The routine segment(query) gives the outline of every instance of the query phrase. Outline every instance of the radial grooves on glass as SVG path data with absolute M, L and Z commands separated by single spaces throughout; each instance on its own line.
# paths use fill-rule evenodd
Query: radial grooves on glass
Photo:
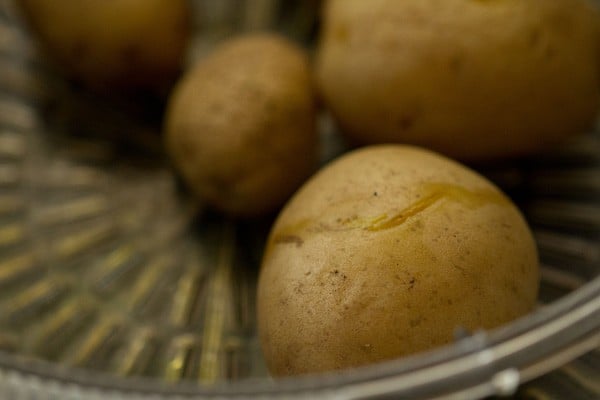
M 38 326 L 34 326 L 32 331 L 27 338 L 27 342 L 24 347 L 27 352 L 34 355 L 41 355 L 46 358 L 54 360 L 65 351 L 69 344 L 77 341 L 79 336 L 88 326 L 92 322 L 96 312 L 91 303 L 84 298 L 71 298 L 62 303 L 61 306 L 51 313 L 47 313 L 41 319 Z
M 535 237 L 539 247 L 541 256 L 545 262 L 585 279 L 591 279 L 598 274 L 597 267 L 600 264 L 600 247 L 597 242 L 593 239 L 574 236 L 558 232 L 554 232 L 545 230 L 535 230 Z
M 536 200 L 529 206 L 528 213 L 529 217 L 534 224 L 548 228 L 573 232 L 582 232 L 592 234 L 596 234 L 600 233 L 600 204 L 577 201 L 564 201 L 551 199 L 553 200 Z
M 61 234 L 60 233 L 51 238 L 51 252 L 56 257 L 59 262 L 65 262 L 70 261 L 80 256 L 84 256 L 93 252 L 104 243 L 108 241 L 117 233 L 115 226 L 110 219 L 105 221 L 100 221 L 96 224 L 83 226 L 79 229 Z
M 66 202 L 62 202 L 54 204 L 47 204 L 33 211 L 36 222 L 43 226 L 48 225 L 66 224 L 76 222 L 79 220 L 89 218 L 108 211 L 108 201 L 104 196 L 98 195 L 93 195 L 81 198 L 77 198 Z
M 35 322 L 40 314 L 51 310 L 64 296 L 67 293 L 68 287 L 65 282 L 59 282 L 48 280 L 41 280 L 28 288 L 8 299 L 5 299 L 0 305 L 0 323 L 19 326 L 28 323 Z
M 99 295 L 109 298 L 119 290 L 125 287 L 135 275 L 138 269 L 142 267 L 142 257 L 135 243 L 126 241 L 100 259 L 95 265 L 93 269 L 90 273 L 89 284 L 93 291 Z
M 559 400 L 566 399 L 589 400 L 597 400 L 599 393 L 588 387 L 582 385 L 579 379 L 573 379 L 572 375 L 567 374 L 562 369 L 540 378 L 520 391 L 519 397 L 526 399 L 545 400 Z
M 9 130 L 0 130 L 0 160 L 7 161 L 11 161 L 18 162 L 24 157 L 26 150 L 25 148 L 24 137 L 23 135 Z
M 569 197 L 578 196 L 596 198 L 600 193 L 600 179 L 598 179 L 599 168 L 590 167 L 585 168 L 570 169 L 566 171 L 561 169 L 547 170 L 532 174 L 530 179 L 531 183 L 530 189 L 538 195 L 549 195 L 561 197 Z
M 166 349 L 163 359 L 162 377 L 168 382 L 175 382 L 184 379 L 191 379 L 193 375 L 192 367 L 198 362 L 193 359 L 198 356 L 201 345 L 198 337 L 191 334 L 184 334 L 184 335 L 173 337 Z
M 38 122 L 38 119 L 34 109 L 28 104 L 23 103 L 13 98 L 6 98 L 0 92 L 0 129 L 15 129 L 19 131 L 29 131 L 34 130 Z
M 32 273 L 34 269 L 39 267 L 34 256 L 31 252 L 24 252 L 22 253 L 12 254 L 0 260 L 0 301 L 2 300 L 4 288 L 6 292 L 6 287 L 14 283 L 18 280 Z
M 0 250 L 10 248 L 22 243 L 27 239 L 27 229 L 23 222 L 13 222 L 0 227 Z
M 595 394 L 600 399 L 600 382 L 597 378 L 597 372 L 600 367 L 600 361 L 594 367 L 593 364 L 586 362 L 586 355 L 561 368 L 561 371 L 567 375 L 570 378 L 575 381 L 589 392 Z M 587 358 L 593 357 L 592 352 Z
M 182 273 L 176 283 L 171 300 L 171 304 L 170 308 L 167 312 L 167 319 L 173 326 L 180 327 L 188 326 L 192 320 L 193 313 L 195 308 L 201 308 L 204 303 L 204 284 L 206 277 L 206 269 L 193 259 L 186 263 Z
M 18 217 L 24 211 L 25 207 L 25 201 L 20 193 L 0 193 L 0 218 L 13 217 Z
M 156 339 L 150 330 L 145 328 L 132 329 L 125 340 L 122 347 L 115 353 L 110 368 L 115 374 L 122 376 L 141 375 L 149 368 L 149 363 L 152 358 L 153 353 L 156 349 Z
M 111 313 L 106 313 L 99 316 L 93 323 L 89 325 L 81 338 L 70 346 L 67 351 L 62 354 L 60 361 L 68 365 L 84 367 L 93 367 L 102 369 L 107 357 L 105 352 L 112 348 L 109 343 L 114 340 L 123 328 L 122 322 Z
M 126 310 L 134 314 L 139 314 L 139 308 L 146 304 L 151 294 L 156 288 L 167 272 L 166 268 L 173 267 L 169 262 L 168 258 L 164 256 L 150 261 L 141 268 L 135 280 L 126 293 L 122 293 L 123 297 L 123 303 Z
M 219 247 L 218 258 L 216 268 L 208 285 L 208 301 L 205 311 L 201 358 L 199 367 L 198 376 L 200 382 L 206 384 L 214 383 L 223 375 L 222 357 L 224 337 L 231 328 L 232 317 L 231 290 L 231 283 L 235 241 L 234 240 L 234 228 L 229 222 L 223 229 L 223 239 Z
M 597 132 L 576 139 L 554 152 L 535 159 L 527 176 L 526 186 L 532 198 L 525 207 L 527 216 L 533 224 L 542 262 L 542 281 L 540 298 L 546 302 L 551 302 L 580 287 L 588 281 L 597 277 L 600 260 L 600 209 L 598 205 L 600 166 L 600 137 Z M 599 350 L 585 355 L 571 363 L 527 385 L 520 391 L 519 398 L 532 399 L 600 399 L 599 375 L 600 367 Z
M 0 163 L 0 190 L 9 188 L 13 188 L 19 186 L 21 179 L 21 173 L 22 171 L 19 165 L 14 163 Z
M 63 195 L 66 193 L 78 195 L 82 196 L 84 194 L 92 195 L 96 194 L 99 188 L 108 191 L 107 183 L 110 184 L 110 178 L 104 171 L 92 168 L 72 162 L 56 161 L 47 167 L 47 169 L 41 174 L 30 177 L 31 184 L 35 185 L 38 189 Z
M 0 90 L 5 93 L 10 93 L 20 97 L 33 98 L 40 98 L 45 91 L 43 87 L 40 87 L 40 80 L 31 77 L 31 75 L 17 62 L 6 61 L 0 63 L 0 74 L 4 77 Z M 1 28 L 0 30 L 0 35 L 2 35 Z

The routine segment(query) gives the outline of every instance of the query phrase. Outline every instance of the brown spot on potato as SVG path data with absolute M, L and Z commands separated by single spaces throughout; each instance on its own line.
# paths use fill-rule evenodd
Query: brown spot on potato
M 301 282 L 300 282 L 295 286 L 294 291 L 296 294 L 303 295 L 304 293 L 304 284 Z

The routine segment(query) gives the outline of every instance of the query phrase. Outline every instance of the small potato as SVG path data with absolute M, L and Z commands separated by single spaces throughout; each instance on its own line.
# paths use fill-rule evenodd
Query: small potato
M 286 205 L 272 229 L 263 260 L 258 287 L 258 326 L 262 347 L 269 370 L 276 376 L 320 372 L 358 366 L 422 351 L 452 342 L 455 330 L 460 327 L 470 330 L 495 328 L 531 311 L 536 302 L 539 280 L 536 246 L 526 223 L 516 207 L 492 184 L 476 173 L 446 158 L 419 148 L 397 145 L 369 147 L 347 154 L 323 169 L 307 182 Z
M 189 34 L 191 13 L 187 0 L 17 0 L 25 16 L 49 56 L 74 78 L 98 89 L 151 87 L 160 89 L 174 79 L 181 65 Z
M 238 216 L 255 216 L 273 211 L 291 195 L 311 173 L 316 163 L 317 144 L 314 94 L 312 89 L 308 61 L 303 51 L 284 39 L 274 35 L 257 35 L 238 38 L 224 44 L 190 71 L 177 86 L 169 104 L 166 122 L 166 140 L 169 153 L 175 165 L 191 189 L 206 202 L 227 213 Z
M 495 0 L 491 1 L 459 0 L 330 0 L 325 10 L 324 23 L 318 54 L 316 73 L 321 94 L 345 133 L 358 143 L 410 143 L 430 148 L 456 158 L 475 161 L 527 154 L 553 144 L 570 135 L 583 133 L 592 125 L 599 106 L 600 70 L 599 12 L 586 0 Z

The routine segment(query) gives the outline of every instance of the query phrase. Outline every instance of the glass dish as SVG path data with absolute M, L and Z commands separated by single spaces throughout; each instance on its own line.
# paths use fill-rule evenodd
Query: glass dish
M 466 398 L 513 394 L 525 382 L 554 371 L 519 390 L 520 397 L 541 398 L 565 391 L 571 398 L 598 398 L 600 370 L 600 178 L 600 136 L 597 131 L 582 135 L 552 153 L 483 168 L 483 172 L 507 191 L 524 211 L 535 232 L 542 261 L 543 280 L 538 311 L 501 329 L 457 337 L 456 344 L 422 355 L 340 373 L 274 381 L 267 376 L 255 335 L 254 306 L 255 284 L 263 243 L 273 218 L 244 223 L 228 220 L 188 201 L 162 153 L 160 134 L 162 102 L 150 98 L 142 102 L 93 95 L 67 83 L 39 57 L 9 0 L 0 0 L 0 399 L 45 399 L 316 398 L 410 398 L 452 396 Z M 313 34 L 318 1 L 276 7 L 277 1 L 259 1 L 263 8 L 246 5 L 252 2 L 224 1 L 211 8 L 197 1 L 196 13 L 211 24 L 201 24 L 189 60 L 202 56 L 215 42 L 240 30 L 273 27 L 308 44 Z M 324 162 L 344 149 L 331 122 L 324 116 L 320 128 L 325 147 Z

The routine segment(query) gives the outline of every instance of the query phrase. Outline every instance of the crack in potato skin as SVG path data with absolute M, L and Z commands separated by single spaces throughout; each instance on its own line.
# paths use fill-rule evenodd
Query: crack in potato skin
M 397 212 L 391 213 L 384 213 L 379 215 L 366 217 L 354 216 L 343 218 L 338 218 L 339 223 L 336 227 L 321 221 L 325 218 L 319 217 L 308 219 L 304 219 L 281 228 L 274 236 L 271 242 L 275 244 L 289 244 L 288 237 L 301 237 L 300 232 L 305 231 L 317 232 L 328 231 L 345 231 L 355 229 L 361 229 L 374 232 L 395 228 L 402 225 L 409 219 L 426 210 L 444 200 L 459 203 L 469 208 L 476 208 L 492 204 L 502 206 L 511 206 L 510 200 L 500 192 L 488 189 L 471 190 L 461 186 L 442 183 L 432 182 L 423 184 L 420 192 L 424 194 L 421 198 Z
M 388 219 L 385 214 L 380 218 L 374 219 L 372 223 L 363 228 L 369 231 L 377 231 L 394 228 L 405 223 L 410 218 L 433 206 L 443 200 L 448 200 L 461 203 L 470 208 L 475 208 L 483 206 L 487 204 L 494 204 L 507 206 L 510 204 L 507 200 L 505 196 L 500 193 L 490 190 L 486 190 L 472 191 L 459 186 L 440 183 L 427 184 L 425 192 L 429 192 L 426 196 L 397 213 Z

